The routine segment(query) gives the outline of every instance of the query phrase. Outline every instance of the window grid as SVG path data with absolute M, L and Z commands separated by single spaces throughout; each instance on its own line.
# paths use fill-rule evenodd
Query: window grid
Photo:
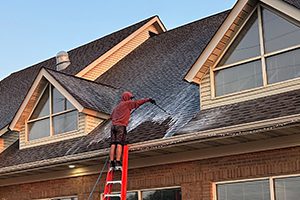
M 263 32 L 262 13 L 262 8 L 268 9 L 272 11 L 272 12 L 288 21 L 287 17 L 275 10 L 267 6 L 258 4 L 249 15 L 241 27 L 227 46 L 215 63 L 211 69 L 210 67 L 211 89 L 211 97 L 214 98 L 216 97 L 215 73 L 215 71 L 217 71 L 228 68 L 251 62 L 258 60 L 261 60 L 262 65 L 263 85 L 262 87 L 267 87 L 265 86 L 281 83 L 286 81 L 284 81 L 269 84 L 267 78 L 267 73 L 266 58 L 290 51 L 295 50 L 300 48 L 300 44 L 286 48 L 267 53 L 265 51 Z M 216 67 L 232 44 L 238 36 L 241 31 L 245 26 L 249 20 L 250 18 L 256 11 L 257 13 L 258 21 L 260 49 L 260 56 L 258 56 L 246 59 L 233 63 L 227 65 L 219 66 L 221 67 Z M 248 89 L 223 95 L 220 96 L 225 96 L 247 91 L 250 91 L 258 88 L 250 88 L 252 89 Z M 295 24 L 299 25 L 298 23 Z M 297 78 L 292 78 L 295 79 Z M 285 80 L 288 81 L 290 80 Z
M 217 186 L 221 184 L 225 184 L 240 183 L 254 181 L 265 180 L 269 180 L 270 196 L 270 200 L 276 200 L 275 195 L 275 184 L 274 184 L 276 179 L 286 178 L 299 177 L 300 177 L 300 174 L 294 174 L 290 175 L 284 175 L 268 177 L 257 178 L 249 179 L 238 180 L 230 181 L 217 182 L 213 183 L 213 189 L 214 191 L 213 200 L 218 200 L 218 188 Z
M 27 120 L 25 129 L 26 135 L 26 141 L 29 141 L 29 133 L 28 124 L 43 120 L 49 118 L 50 126 L 50 137 L 52 137 L 54 136 L 53 119 L 56 115 L 57 116 L 75 111 L 77 109 L 71 109 L 63 111 L 56 113 L 53 114 L 53 110 L 52 105 L 53 105 L 52 92 L 52 87 L 54 87 L 50 84 L 47 84 L 43 90 L 41 94 L 33 108 Z M 49 88 L 49 100 L 50 98 L 49 105 L 49 115 L 43 116 L 44 117 L 39 117 L 35 119 L 29 120 L 41 99 L 43 95 L 47 88 L 48 86 Z M 78 130 L 78 125 L 77 123 L 77 128 L 74 130 L 68 132 L 73 132 Z M 78 121 L 78 117 L 77 115 L 77 119 Z M 66 133 L 68 133 L 67 131 Z M 41 139 L 40 137 L 39 139 Z

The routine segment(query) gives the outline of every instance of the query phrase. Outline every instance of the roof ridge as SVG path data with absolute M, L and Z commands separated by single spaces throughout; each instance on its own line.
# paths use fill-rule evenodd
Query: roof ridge
M 92 83 L 93 84 L 99 85 L 107 87 L 118 90 L 121 89 L 108 84 L 100 83 L 86 79 L 82 78 L 83 77 L 78 77 L 74 75 L 69 74 L 61 71 L 57 71 L 52 69 L 42 67 L 44 68 L 41 69 L 45 69 L 47 71 L 52 71 L 52 72 L 61 74 L 67 76 L 77 79 Z
M 152 16 L 143 20 L 132 24 L 125 27 L 121 28 L 118 30 L 114 31 L 110 33 L 100 37 L 82 45 L 69 50 L 66 52 L 70 52 L 82 47 L 89 45 L 92 43 L 109 36 L 116 33 L 124 30 L 133 26 L 140 24 L 145 23 L 156 17 L 156 15 L 154 16 Z
M 179 29 L 183 28 L 187 26 L 189 26 L 195 23 L 202 22 L 200 21 L 206 20 L 212 17 L 216 17 L 215 16 L 223 14 L 232 10 L 233 9 L 228 9 L 226 10 L 225 10 L 221 12 L 213 14 L 214 15 L 207 16 L 203 18 L 195 20 L 186 24 L 184 24 L 180 26 L 178 26 L 172 29 L 168 30 L 167 31 L 160 34 L 158 35 L 160 35 L 172 32 Z

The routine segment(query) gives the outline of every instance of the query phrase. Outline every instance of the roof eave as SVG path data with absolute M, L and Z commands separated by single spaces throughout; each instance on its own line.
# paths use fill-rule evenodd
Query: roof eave
M 196 131 L 191 133 L 164 138 L 148 141 L 136 143 L 130 145 L 130 152 L 141 152 L 148 151 L 156 149 L 161 149 L 166 147 L 184 145 L 191 144 L 196 142 L 209 141 L 217 140 L 221 138 L 233 137 L 238 136 L 262 132 L 283 127 L 292 126 L 296 124 L 300 124 L 300 114 L 296 114 L 298 115 L 293 115 L 277 118 L 242 124 L 223 128 L 213 129 L 202 131 Z M 54 166 L 75 161 L 82 160 L 97 158 L 107 156 L 109 152 L 108 148 L 102 149 L 78 154 L 65 156 L 51 159 L 22 164 L 8 167 L 0 168 L 0 174 L 12 173 L 17 171 L 21 172 L 25 170 L 43 167 L 51 165 Z

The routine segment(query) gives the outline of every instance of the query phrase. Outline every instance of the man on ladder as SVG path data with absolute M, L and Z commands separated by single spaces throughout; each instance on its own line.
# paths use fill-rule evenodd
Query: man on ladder
M 126 144 L 126 135 L 127 133 L 126 129 L 128 125 L 130 117 L 131 112 L 133 109 L 137 109 L 140 106 L 147 102 L 149 102 L 153 104 L 156 104 L 155 100 L 148 98 L 136 100 L 133 100 L 134 97 L 132 93 L 127 91 L 122 94 L 121 101 L 113 110 L 111 117 L 112 120 L 111 135 L 110 160 L 110 168 L 114 168 L 113 169 L 122 167 L 121 161 L 122 149 L 124 144 Z

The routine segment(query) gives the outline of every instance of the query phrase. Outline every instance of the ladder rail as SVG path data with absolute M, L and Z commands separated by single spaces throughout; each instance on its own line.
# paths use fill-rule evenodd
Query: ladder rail
M 124 145 L 122 155 L 123 153 L 122 164 L 122 168 L 120 169 L 122 174 L 121 175 L 121 181 L 114 181 L 113 179 L 114 171 L 119 169 L 108 170 L 106 180 L 104 191 L 102 198 L 104 200 L 110 200 L 112 196 L 113 197 L 119 197 L 120 199 L 121 200 L 126 200 L 127 190 L 127 185 L 128 167 L 128 145 Z M 121 184 L 121 193 L 112 194 L 112 188 L 114 184 Z
M 121 194 L 121 200 L 126 200 L 127 186 L 128 167 L 128 145 L 124 145 L 123 150 L 123 156 L 122 177 Z

